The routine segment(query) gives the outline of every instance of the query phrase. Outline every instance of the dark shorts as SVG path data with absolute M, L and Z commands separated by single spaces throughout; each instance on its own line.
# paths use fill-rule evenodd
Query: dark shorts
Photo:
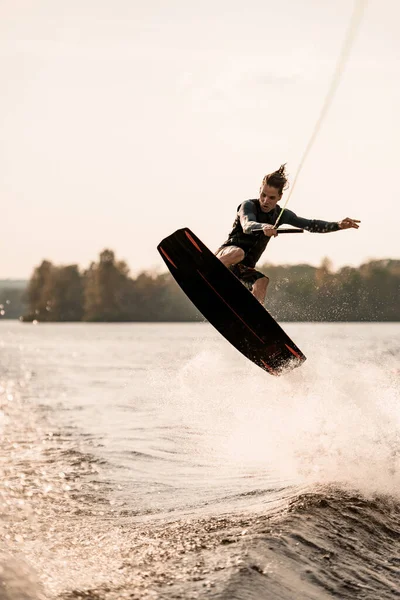
M 239 262 L 238 264 L 231 266 L 230 269 L 233 273 L 239 279 L 247 286 L 251 288 L 258 279 L 267 277 L 264 274 L 251 267 L 245 265 Z
M 238 263 L 230 267 L 230 269 L 236 277 L 240 280 L 250 289 L 258 279 L 267 277 L 264 274 L 251 267 L 246 265 L 242 263 Z M 222 256 L 224 253 L 235 246 L 222 246 L 217 250 L 216 255 L 218 257 Z

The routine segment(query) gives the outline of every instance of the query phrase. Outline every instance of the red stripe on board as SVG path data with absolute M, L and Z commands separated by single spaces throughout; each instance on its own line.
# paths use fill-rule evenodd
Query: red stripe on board
M 190 234 L 186 231 L 185 232 L 185 233 L 187 237 L 196 248 L 199 252 L 202 252 L 201 248 L 199 246 Z
M 285 345 L 290 352 L 299 359 L 302 360 L 302 358 L 300 354 L 293 349 L 288 345 L 285 342 Z
M 263 344 L 265 344 L 264 340 L 261 339 L 249 326 L 236 312 L 225 300 L 215 289 L 208 281 L 204 276 L 198 269 L 197 271 L 199 274 L 208 285 L 228 307 L 242 322 Z
M 271 367 L 262 359 L 260 359 L 261 361 L 264 365 L 268 371 L 269 372 L 274 375 L 278 376 L 278 372 Z
M 177 268 L 173 261 L 172 260 L 161 246 L 159 248 L 162 253 L 171 264 L 177 269 Z

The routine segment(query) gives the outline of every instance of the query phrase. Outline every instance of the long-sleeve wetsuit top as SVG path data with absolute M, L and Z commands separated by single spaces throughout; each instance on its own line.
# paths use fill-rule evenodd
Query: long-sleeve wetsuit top
M 245 257 L 241 263 L 254 268 L 257 262 L 264 251 L 271 238 L 265 235 L 263 231 L 258 231 L 261 224 L 267 224 L 274 225 L 282 209 L 277 204 L 275 208 L 268 212 L 262 212 L 258 199 L 244 201 L 238 208 L 236 217 L 231 231 L 227 239 L 220 247 L 224 247 L 233 245 L 242 248 L 245 252 Z M 340 230 L 338 222 L 329 222 L 321 220 L 312 220 L 300 217 L 286 208 L 283 212 L 279 222 L 279 226 L 286 224 L 301 228 L 311 232 L 320 233 L 324 233 L 336 231 Z

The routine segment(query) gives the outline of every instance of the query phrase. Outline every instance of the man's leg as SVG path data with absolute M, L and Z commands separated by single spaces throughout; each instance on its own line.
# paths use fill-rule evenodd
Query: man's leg
M 238 247 L 234 246 L 229 246 L 221 248 L 216 255 L 219 259 L 225 266 L 229 268 L 231 266 L 236 264 L 240 262 L 244 259 L 245 255 L 244 250 Z
M 252 268 L 244 265 L 239 265 L 241 268 L 240 272 L 234 274 L 244 282 L 251 285 L 256 276 L 256 280 L 252 286 L 251 290 L 256 299 L 263 305 L 266 297 L 267 289 L 269 282 L 269 278 Z M 228 268 L 241 262 L 245 258 L 245 253 L 241 248 L 234 246 L 226 246 L 217 251 L 216 256 Z
M 269 278 L 265 276 L 256 280 L 252 288 L 252 293 L 261 304 L 264 305 L 265 300 L 268 286 L 269 282 Z

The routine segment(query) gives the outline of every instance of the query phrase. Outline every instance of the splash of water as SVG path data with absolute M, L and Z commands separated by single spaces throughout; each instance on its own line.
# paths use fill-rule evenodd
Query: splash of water
M 157 382 L 163 386 L 164 408 L 174 412 L 186 425 L 190 423 L 193 431 L 202 432 L 196 438 L 196 451 L 199 456 L 214 456 L 216 463 L 258 470 L 275 471 L 281 480 L 301 485 L 337 483 L 356 489 L 366 494 L 385 494 L 400 495 L 400 388 L 398 376 L 388 368 L 386 358 L 367 363 L 362 359 L 353 360 L 350 369 L 345 357 L 320 347 L 319 354 L 301 368 L 281 378 L 268 377 L 260 370 L 228 350 L 202 348 L 178 370 L 176 379 L 163 377 Z

